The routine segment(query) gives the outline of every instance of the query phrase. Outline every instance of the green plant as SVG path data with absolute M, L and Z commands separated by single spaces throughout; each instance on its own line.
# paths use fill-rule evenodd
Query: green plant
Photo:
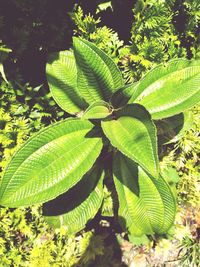
M 173 10 L 174 0 L 170 1 L 161 1 L 151 0 L 147 1 L 139 0 L 135 2 L 133 10 L 133 14 L 134 18 L 131 31 L 131 44 L 123 48 L 121 52 L 121 60 L 124 71 L 124 75 L 127 81 L 138 80 L 144 73 L 146 71 L 150 69 L 159 63 L 168 61 L 168 60 L 179 57 L 185 57 L 186 53 L 185 49 L 181 48 L 181 43 L 176 32 L 173 22 L 174 11 Z
M 199 37 L 200 15 L 200 4 L 198 0 L 188 1 L 190 0 L 185 0 L 183 1 L 177 1 L 175 2 L 174 11 L 175 9 L 174 18 L 174 25 L 178 33 L 180 41 L 181 41 L 181 46 L 185 48 L 187 52 L 187 56 L 190 58 L 192 57 L 197 59 L 200 55 L 199 50 L 199 41 L 200 41 Z
M 153 120 L 158 120 L 178 114 L 194 105 L 200 101 L 199 87 L 200 67 L 199 61 L 189 61 L 184 59 L 174 60 L 158 66 L 147 74 L 142 80 L 135 84 L 125 85 L 119 70 L 111 58 L 90 42 L 82 39 L 74 38 L 74 52 L 66 51 L 55 53 L 51 56 L 47 65 L 47 78 L 51 92 L 55 100 L 61 108 L 75 117 L 62 120 L 43 129 L 29 139 L 13 157 L 5 172 L 1 185 L 0 196 L 0 204 L 4 206 L 13 207 L 27 206 L 39 203 L 44 203 L 43 210 L 46 220 L 56 227 L 65 226 L 68 233 L 73 233 L 83 229 L 88 220 L 94 217 L 102 204 L 104 183 L 113 179 L 118 197 L 118 219 L 122 226 L 127 229 L 129 236 L 139 236 L 166 233 L 173 223 L 175 214 L 176 205 L 173 193 L 167 183 L 160 174 L 157 147 L 156 129 Z
M 183 239 L 180 249 L 181 258 L 180 260 L 181 266 L 191 266 L 198 267 L 200 263 L 200 258 L 199 251 L 200 247 L 199 240 L 196 240 L 187 236 Z
M 71 14 L 71 17 L 74 22 L 76 26 L 76 28 L 74 32 L 76 36 L 80 37 L 92 42 L 112 58 L 115 62 L 119 62 L 119 58 L 118 56 L 120 48 L 123 46 L 123 41 L 119 40 L 118 34 L 111 29 L 106 26 L 100 27 L 99 26 L 100 21 L 101 23 L 101 18 L 99 17 L 96 19 L 92 16 L 90 14 L 86 15 L 84 15 L 82 8 L 78 5 Z

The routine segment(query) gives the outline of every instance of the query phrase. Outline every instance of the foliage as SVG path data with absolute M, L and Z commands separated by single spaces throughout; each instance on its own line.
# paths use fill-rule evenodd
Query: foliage
M 190 1 L 187 0 L 183 1 L 176 1 L 175 7 L 174 8 L 175 12 L 174 17 L 174 24 L 179 36 L 180 42 L 181 40 L 181 44 L 187 51 L 187 55 L 190 59 L 192 57 L 199 58 L 199 33 L 200 17 L 199 10 L 200 6 L 198 0 Z
M 92 232 L 83 233 L 77 237 L 66 235 L 66 230 L 62 227 L 58 230 L 53 232 L 40 215 L 40 207 L 35 206 L 30 209 L 16 209 L 0 208 L 0 266 L 4 267 L 17 266 L 23 267 L 30 266 L 36 267 L 39 264 L 44 267 L 55 266 L 68 266 L 77 265 L 80 260 L 86 263 L 93 262 L 98 259 L 99 255 L 98 250 L 103 251 L 103 255 L 108 254 L 108 257 L 100 257 L 99 261 L 115 262 L 113 256 L 114 250 L 111 243 L 108 250 L 105 244 L 108 234 L 102 235 L 95 235 L 92 243 L 90 243 Z M 29 95 L 24 104 L 24 100 L 16 96 L 16 91 L 10 83 L 6 83 L 2 80 L 1 87 L 0 105 L 1 107 L 1 123 L 0 130 L 1 160 L 0 165 L 2 170 L 4 170 L 14 152 L 20 147 L 28 137 L 45 125 L 49 123 L 43 113 L 50 112 L 53 117 L 52 109 L 46 103 L 50 101 L 49 96 L 45 102 L 43 97 L 39 96 L 35 99 L 36 95 L 33 95 L 33 88 L 27 85 L 22 87 L 27 97 Z M 36 117 L 30 115 L 32 111 L 28 103 L 35 101 L 40 101 L 43 109 L 38 109 Z M 51 117 L 54 121 L 56 118 Z M 87 256 L 85 253 L 87 248 Z M 101 243 L 98 242 L 101 238 Z M 52 108 L 55 109 L 54 105 Z
M 132 35 L 131 40 L 132 44 L 124 47 L 120 52 L 121 63 L 124 69 L 124 74 L 127 81 L 131 81 L 138 80 L 144 72 L 151 68 L 156 64 L 173 58 L 190 56 L 191 57 L 199 58 L 199 1 L 157 1 L 153 0 L 149 1 L 137 0 L 133 9 L 134 19 L 132 26 L 131 35 Z
M 106 266 L 99 263 L 103 263 L 117 266 L 118 259 L 115 259 L 114 253 L 118 250 L 113 241 L 111 241 L 107 231 L 100 233 L 94 233 L 94 231 L 85 232 L 76 237 L 66 234 L 66 230 L 62 227 L 54 233 L 43 220 L 39 213 L 38 208 L 36 206 L 30 209 L 20 209 L 10 210 L 6 208 L 0 208 L 0 215 L 0 266 L 3 267 L 8 267 L 12 266 L 21 267 L 37 267 L 39 263 L 43 267 L 48 267 L 52 266 L 56 267 L 63 266 L 79 266 L 83 263 L 83 266 L 90 266 L 90 264 L 97 264 L 94 266 Z
M 170 145 L 171 152 L 163 157 L 162 163 L 163 167 L 166 166 L 172 166 L 177 169 L 181 178 L 180 179 L 177 187 L 178 201 L 181 205 L 192 205 L 194 208 L 199 206 L 200 193 L 199 195 L 199 180 L 200 182 L 199 175 L 199 153 L 200 149 L 199 140 L 200 124 L 199 126 L 200 112 L 199 104 L 191 110 L 192 117 L 189 119 L 192 121 L 192 125 L 183 133 L 182 137 L 173 144 L 166 144 L 165 149 L 167 150 Z
M 199 266 L 200 262 L 199 248 L 200 248 L 199 242 L 192 239 L 193 238 L 185 237 L 182 242 L 181 247 L 180 245 L 181 250 L 181 254 L 183 254 L 181 258 L 181 266 Z
M 47 77 L 53 97 L 58 104 L 66 111 L 81 118 L 68 118 L 43 129 L 27 141 L 15 155 L 8 166 L 1 184 L 1 204 L 5 206 L 16 207 L 24 206 L 51 201 L 45 204 L 43 210 L 47 220 L 57 227 L 64 225 L 69 233 L 81 230 L 90 218 L 94 217 L 101 205 L 103 197 L 103 181 L 106 174 L 110 173 L 109 180 L 113 176 L 119 203 L 118 215 L 121 225 L 128 230 L 129 236 L 139 236 L 166 233 L 173 223 L 175 211 L 175 204 L 174 197 L 168 185 L 161 175 L 159 170 L 157 146 L 156 129 L 152 119 L 161 119 L 175 115 L 199 102 L 198 94 L 199 90 L 199 62 L 183 60 L 170 61 L 166 66 L 159 66 L 147 74 L 139 83 L 127 86 L 133 89 L 127 100 L 128 104 L 124 107 L 123 92 L 124 83 L 120 72 L 113 60 L 93 44 L 83 39 L 74 38 L 74 52 L 63 52 L 54 54 L 47 65 Z M 174 91 L 174 85 L 182 86 L 183 93 L 181 97 L 178 91 Z M 108 156 L 110 163 L 107 170 L 104 166 Z M 117 106 L 112 104 L 111 99 L 119 100 Z M 119 92 L 122 99 L 122 104 L 118 96 Z M 153 98 L 154 107 L 150 104 Z M 188 87 L 190 87 L 190 94 L 188 94 Z M 66 207 L 63 203 L 69 203 Z
M 121 52 L 121 60 L 124 68 L 125 74 L 125 78 L 129 81 L 138 80 L 145 71 L 151 68 L 156 64 L 173 58 L 185 56 L 185 52 L 180 46 L 180 41 L 174 27 L 172 23 L 173 15 L 172 9 L 173 1 L 157 1 L 153 0 L 149 1 L 138 0 L 135 5 L 133 10 L 134 18 L 131 33 L 131 45 L 124 47 Z
M 1 85 L 0 102 L 0 151 L 1 157 L 0 166 L 3 170 L 7 164 L 16 149 L 19 148 L 29 135 L 38 130 L 43 126 L 49 124 L 50 122 L 63 117 L 64 113 L 55 107 L 55 103 L 49 94 L 42 96 L 41 90 L 43 90 L 42 86 L 37 87 L 33 88 L 29 85 L 19 86 L 21 85 L 14 84 L 15 90 L 12 84 L 2 81 Z
M 15 78 L 15 82 L 2 83 L 0 89 L 1 120 L 5 126 L 4 130 L 0 125 L 0 148 L 1 168 L 4 169 L 10 160 L 12 155 L 30 135 L 51 122 L 59 120 L 66 116 L 62 110 L 57 106 L 44 86 L 32 87 L 28 84 L 24 84 L 24 78 L 38 85 L 44 83 L 44 64 L 47 52 L 69 48 L 72 32 L 74 28 L 66 12 L 72 10 L 71 1 L 66 1 L 61 1 L 54 6 L 48 1 L 44 0 L 42 4 L 37 1 L 19 1 L 11 0 L 0 6 L 0 26 L 1 38 L 12 50 L 4 64 L 7 79 Z M 78 14 L 82 19 L 76 22 L 75 34 L 91 41 L 113 58 L 120 66 L 127 81 L 135 81 L 145 74 L 148 69 L 160 62 L 167 61 L 172 57 L 188 57 L 199 58 L 199 1 L 148 1 L 149 5 L 146 11 L 136 10 L 141 1 L 134 1 L 134 21 L 129 21 L 133 28 L 131 40 L 132 44 L 126 39 L 126 46 L 119 40 L 117 32 L 129 32 L 129 27 L 126 22 L 118 19 L 121 13 L 116 14 L 114 7 L 99 6 L 98 11 L 98 16 L 102 16 L 101 22 L 95 23 L 99 19 L 94 12 L 98 3 L 107 1 L 84 1 L 79 1 L 85 12 L 93 12 L 88 15 Z M 1 243 L 0 265 L 7 266 L 46 266 L 80 266 L 84 261 L 84 266 L 102 266 L 118 266 L 120 251 L 115 252 L 110 237 L 110 232 L 105 235 L 100 231 L 90 244 L 93 233 L 89 232 L 80 234 L 76 237 L 65 234 L 66 230 L 62 227 L 58 230 L 54 231 L 48 227 L 41 217 L 37 207 L 22 209 L 9 209 L 0 207 L 0 229 Z M 170 173 L 170 177 L 163 174 L 173 191 L 177 186 L 178 210 L 187 211 L 188 206 L 199 208 L 199 117 L 200 111 L 197 105 L 192 111 L 192 117 L 189 124 L 181 134 L 177 137 L 177 130 L 174 126 L 174 120 L 181 118 L 175 116 L 172 121 L 168 118 L 155 122 L 158 131 L 159 155 L 162 160 L 160 167 Z M 113 204 L 117 208 L 117 202 L 110 190 L 114 191 L 114 185 L 107 189 L 108 178 L 106 176 L 104 188 L 104 198 L 101 214 L 107 218 L 113 215 Z M 134 41 L 147 30 L 144 26 L 149 18 L 149 14 L 157 9 L 154 15 L 159 17 L 156 27 L 148 30 L 148 34 L 143 42 L 137 44 L 135 49 Z M 186 236 L 187 225 L 181 221 L 179 226 L 175 225 L 176 232 L 172 236 L 181 240 Z M 159 244 L 156 236 L 151 246 L 144 248 L 153 256 Z M 156 264 L 161 264 L 163 255 L 167 258 L 167 248 L 161 244 L 162 250 Z M 91 25 L 82 32 L 82 25 L 83 21 L 87 24 L 89 16 L 94 18 L 90 20 Z M 178 171 L 180 177 L 178 182 L 170 170 L 171 166 Z M 126 245 L 130 248 L 130 254 L 135 253 L 136 247 L 122 243 L 122 251 Z M 128 6 L 124 0 L 111 1 L 113 5 L 121 1 L 120 12 L 121 7 Z M 190 237 L 193 247 L 199 249 L 199 244 Z M 191 265 L 190 257 L 185 256 L 186 266 Z M 114 28 L 116 32 L 103 25 L 115 25 L 119 25 Z M 171 251 L 176 252 L 177 239 L 175 240 Z M 184 242 L 182 251 L 185 252 L 189 242 Z M 168 33 L 170 42 L 166 42 L 165 38 Z M 182 215 L 184 220 L 188 220 L 186 215 Z M 133 257 L 128 255 L 128 263 Z M 79 12 L 80 8 L 76 8 L 74 12 Z M 151 35 L 151 43 L 147 41 Z M 137 47 L 138 53 L 133 52 Z M 190 224 L 194 224 L 192 217 Z M 140 246 L 139 251 L 145 249 Z M 169 245 L 173 242 L 167 240 Z M 162 6 L 162 11 L 157 8 Z M 112 18 L 117 18 L 116 23 Z M 136 29 L 136 24 L 140 30 Z M 40 7 L 44 4 L 45 8 Z
M 118 59 L 118 54 L 120 49 L 123 45 L 123 41 L 119 40 L 118 34 L 111 29 L 105 26 L 101 27 L 99 25 L 101 21 L 101 19 L 99 16 L 96 20 L 92 15 L 84 15 L 81 7 L 77 6 L 71 14 L 71 16 L 76 26 L 76 28 L 74 32 L 76 36 L 81 37 L 90 41 L 96 45 L 101 49 L 107 54 L 114 59 L 116 63 L 118 62 L 119 58 Z

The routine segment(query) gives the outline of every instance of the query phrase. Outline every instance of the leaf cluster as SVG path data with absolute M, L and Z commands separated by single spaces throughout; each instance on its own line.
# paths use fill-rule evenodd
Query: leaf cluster
M 56 227 L 64 225 L 69 233 L 77 232 L 83 229 L 88 220 L 93 218 L 101 206 L 103 199 L 103 189 L 105 177 L 114 181 L 119 203 L 118 218 L 122 227 L 127 230 L 130 236 L 140 236 L 166 233 L 173 223 L 175 212 L 175 203 L 174 196 L 160 172 L 157 147 L 157 132 L 153 121 L 173 116 L 182 112 L 199 102 L 199 61 L 190 61 L 182 59 L 171 61 L 165 65 L 160 65 L 153 69 L 140 81 L 136 84 L 125 85 L 120 72 L 113 60 L 95 45 L 83 39 L 74 38 L 74 50 L 55 53 L 50 57 L 47 66 L 47 79 L 54 99 L 63 110 L 75 116 L 51 125 L 43 129 L 27 141 L 14 156 L 7 168 L 1 184 L 1 204 L 5 206 L 17 207 L 46 202 L 43 207 L 46 220 Z M 182 96 L 179 95 L 179 87 L 182 91 Z M 190 94 L 187 93 L 190 86 Z
M 114 260 L 112 255 L 113 250 L 111 245 L 108 250 L 105 245 L 106 236 L 102 237 L 98 235 L 91 245 L 90 242 L 92 232 L 83 233 L 78 237 L 66 235 L 66 230 L 63 228 L 55 232 L 46 224 L 40 214 L 40 207 L 35 206 L 30 209 L 16 209 L 0 208 L 0 266 L 6 267 L 15 266 L 26 267 L 30 266 L 35 267 L 39 265 L 47 267 L 54 266 L 58 267 L 63 265 L 68 266 L 76 265 L 80 260 L 86 263 L 93 262 L 98 256 L 100 251 L 105 248 L 104 255 L 108 252 L 108 256 L 104 259 L 106 265 L 109 259 L 113 264 Z M 32 117 L 28 99 L 24 102 L 19 100 L 19 95 L 16 95 L 17 87 L 15 83 L 16 89 L 9 83 L 2 81 L 1 85 L 0 106 L 0 140 L 1 160 L 0 164 L 1 168 L 1 177 L 4 170 L 14 153 L 25 141 L 34 132 L 42 128 L 47 123 L 42 119 L 44 113 L 50 112 L 48 106 L 44 105 L 42 109 L 38 109 L 38 117 Z M 23 87 L 26 96 L 34 89 L 27 85 Z M 88 246 L 90 246 L 86 256 L 85 252 Z M 103 238 L 100 244 L 99 238 Z

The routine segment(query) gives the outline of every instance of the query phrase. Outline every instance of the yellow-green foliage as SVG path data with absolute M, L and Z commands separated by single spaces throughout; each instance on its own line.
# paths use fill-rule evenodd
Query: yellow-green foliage
M 178 57 L 182 57 L 186 55 L 186 51 L 181 47 L 181 43 L 172 22 L 173 16 L 173 11 L 172 6 L 174 1 L 160 1 L 152 0 L 148 1 L 138 0 L 135 5 L 133 10 L 134 20 L 132 26 L 131 35 L 132 33 L 131 41 L 131 45 L 127 46 L 122 50 L 120 55 L 122 63 L 124 67 L 125 77 L 128 82 L 131 81 L 138 80 L 147 70 L 151 68 L 156 64 L 174 58 Z
M 54 231 L 43 221 L 41 214 L 40 206 L 35 206 L 31 208 L 17 209 L 11 209 L 0 207 L 0 267 L 53 267 L 58 267 L 84 266 L 94 266 L 93 263 L 97 266 L 108 266 L 114 263 L 116 267 L 114 256 L 115 248 L 112 243 L 109 248 L 104 244 L 107 242 L 107 233 L 101 234 L 94 234 L 94 231 L 83 232 L 77 236 L 68 236 L 64 228 Z M 12 85 L 2 82 L 0 86 L 1 87 L 0 102 L 0 151 L 1 155 L 0 166 L 0 176 L 5 168 L 13 154 L 31 134 L 45 125 L 48 121 L 43 120 L 49 113 L 50 107 L 45 106 L 40 109 L 30 108 L 27 102 L 23 103 L 17 100 L 17 97 Z M 53 117 L 49 119 L 54 120 L 59 118 L 59 110 L 57 118 Z M 37 110 L 37 117 L 29 114 L 34 114 Z
M 172 166 L 177 169 L 180 176 L 179 183 L 178 181 L 177 188 L 178 201 L 180 205 L 181 204 L 191 205 L 194 207 L 199 207 L 200 203 L 200 175 L 199 177 L 200 169 L 199 159 L 200 149 L 200 140 L 199 136 L 200 132 L 200 104 L 192 109 L 192 124 L 190 129 L 186 131 L 180 140 L 172 146 L 170 144 L 170 151 L 163 159 L 162 165 Z
M 0 164 L 0 168 L 4 169 L 4 168 L 16 149 L 18 147 L 25 141 L 31 130 L 28 119 L 26 119 L 21 113 L 21 116 L 14 116 L 20 106 L 16 101 L 16 97 L 13 93 L 12 87 L 4 82 L 2 82 L 1 87 L 0 104 L 0 153 L 1 157 Z
M 200 48 L 199 44 L 200 40 L 199 33 L 200 14 L 199 11 L 200 5 L 198 0 L 192 1 L 161 1 L 151 0 L 149 1 L 139 0 L 135 2 L 133 10 L 134 19 L 131 32 L 132 35 L 131 40 L 131 44 L 124 47 L 120 51 L 121 62 L 124 69 L 124 75 L 127 81 L 131 81 L 138 80 L 145 72 L 156 64 L 173 58 L 190 56 L 189 57 L 199 58 L 200 54 Z
M 199 207 L 200 205 L 200 159 L 199 161 L 200 150 L 200 104 L 192 110 L 193 114 L 193 123 L 191 128 L 179 142 L 176 148 L 179 152 L 176 156 L 176 167 L 179 171 L 181 177 L 180 181 L 178 185 L 178 190 L 179 202 L 183 202 L 187 204 L 191 204 L 193 206 Z
M 119 61 L 118 55 L 119 51 L 119 50 L 123 45 L 123 41 L 119 40 L 118 34 L 111 29 L 105 26 L 101 27 L 98 26 L 101 20 L 99 16 L 96 20 L 91 14 L 85 15 L 84 14 L 82 8 L 79 6 L 74 9 L 74 10 L 71 14 L 71 16 L 76 26 L 76 28 L 74 31 L 75 34 L 84 38 L 92 42 L 109 55 L 117 62 Z

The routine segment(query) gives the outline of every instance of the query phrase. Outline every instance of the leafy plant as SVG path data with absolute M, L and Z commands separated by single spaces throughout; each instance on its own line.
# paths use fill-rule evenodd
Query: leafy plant
M 144 72 L 150 69 L 159 63 L 168 61 L 168 60 L 179 57 L 185 57 L 186 53 L 185 49 L 181 48 L 181 43 L 179 39 L 175 28 L 173 24 L 173 18 L 174 14 L 173 7 L 175 1 L 161 1 L 151 0 L 147 1 L 139 0 L 135 2 L 133 10 L 132 9 L 134 18 L 131 31 L 131 44 L 123 48 L 120 52 L 121 56 L 121 60 L 124 71 L 125 78 L 129 81 L 138 80 L 142 76 Z
M 181 42 L 181 46 L 185 48 L 187 52 L 187 56 L 190 58 L 192 57 L 197 59 L 200 56 L 199 51 L 199 38 L 200 14 L 199 10 L 200 8 L 200 4 L 198 0 L 191 1 L 187 0 L 183 1 L 176 1 L 175 4 L 174 9 L 175 11 L 174 16 L 173 23 L 179 35 L 179 38 Z
M 84 260 L 85 251 L 90 243 L 88 236 L 93 232 L 82 233 L 77 237 L 67 235 L 65 230 L 62 226 L 59 230 L 54 231 L 48 226 L 41 215 L 39 206 L 34 206 L 30 208 L 24 208 L 12 209 L 0 207 L 0 266 L 6 267 L 15 266 L 25 267 L 26 266 L 51 266 L 54 264 L 57 266 L 71 266 L 78 263 L 80 257 Z M 43 97 L 38 95 L 38 88 L 33 88 L 28 85 L 23 86 L 24 95 L 20 94 L 19 86 L 14 86 L 10 83 L 3 81 L 0 85 L 1 90 L 0 97 L 0 180 L 5 169 L 13 154 L 25 141 L 30 136 L 36 131 L 49 124 L 49 120 L 54 121 L 60 119 L 60 108 L 55 106 L 55 102 L 48 96 Z M 94 258 L 94 254 L 98 255 L 100 246 L 98 240 L 95 239 L 92 257 L 87 252 L 87 257 L 90 261 Z M 103 243 L 103 246 L 110 257 L 110 261 L 114 261 L 114 256 L 111 252 L 112 248 L 108 249 Z M 42 108 L 38 108 L 40 104 Z M 47 121 L 47 113 L 49 115 Z
M 181 258 L 181 266 L 199 266 L 200 262 L 200 258 L 199 251 L 200 245 L 198 240 L 194 240 L 191 238 L 187 236 L 183 239 L 181 246 L 180 247 L 180 254 L 183 254 Z
M 95 216 L 102 204 L 104 181 L 113 179 L 118 197 L 118 218 L 123 228 L 127 229 L 129 236 L 139 236 L 166 233 L 173 223 L 176 207 L 174 196 L 169 186 L 160 173 L 157 146 L 157 137 L 156 128 L 153 120 L 158 120 L 178 114 L 194 105 L 200 101 L 199 87 L 200 71 L 200 62 L 181 59 L 172 61 L 158 66 L 147 74 L 143 79 L 136 84 L 125 85 L 119 70 L 111 58 L 94 45 L 84 39 L 74 38 L 74 51 L 66 51 L 55 53 L 51 56 L 47 65 L 47 78 L 52 95 L 59 106 L 74 117 L 59 121 L 41 130 L 29 139 L 13 157 L 5 172 L 1 185 L 0 196 L 0 205 L 11 207 L 29 206 L 38 203 L 45 203 L 42 211 L 49 222 L 57 227 L 64 225 L 69 233 L 76 232 L 84 228 L 85 224 Z

